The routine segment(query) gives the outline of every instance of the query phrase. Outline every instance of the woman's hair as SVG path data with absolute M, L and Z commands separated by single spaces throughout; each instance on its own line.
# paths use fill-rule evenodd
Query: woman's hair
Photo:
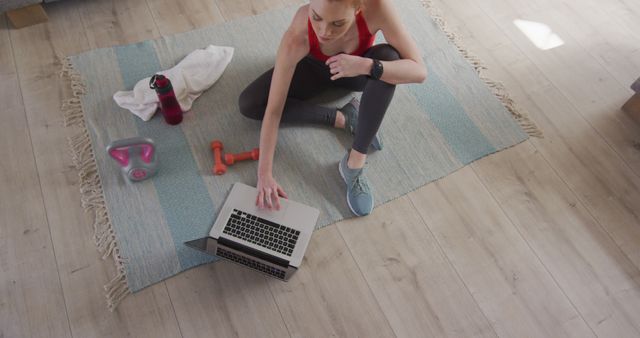
M 362 6 L 363 4 L 363 0 L 327 0 L 330 2 L 346 2 L 350 3 L 353 8 L 363 7 Z

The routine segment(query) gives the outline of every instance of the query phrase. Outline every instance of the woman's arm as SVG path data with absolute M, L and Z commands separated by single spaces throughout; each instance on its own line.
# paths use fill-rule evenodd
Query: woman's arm
M 422 57 L 421 52 L 407 30 L 402 23 L 401 19 L 391 1 L 387 0 L 372 0 L 367 3 L 374 18 L 373 26 L 376 27 L 382 31 L 387 42 L 391 45 L 399 52 L 401 59 L 393 61 L 381 61 L 384 71 L 381 80 L 391 84 L 412 83 L 420 83 L 425 81 L 427 74 L 427 70 Z M 369 74 L 372 64 L 372 59 L 366 59 L 363 67 L 365 74 Z
M 301 8 L 296 14 L 289 29 L 284 33 L 278 49 L 268 97 L 268 100 L 260 132 L 260 157 L 258 167 L 259 194 L 257 203 L 259 207 L 264 207 L 264 201 L 268 208 L 272 208 L 272 199 L 277 209 L 279 207 L 277 185 L 272 176 L 273 161 L 277 139 L 278 128 L 291 81 L 297 64 L 308 52 L 309 48 L 305 36 L 301 34 L 300 25 L 301 15 L 306 18 L 306 11 Z
M 275 65 L 268 97 L 268 102 L 266 108 L 261 130 L 260 139 L 260 144 L 261 156 L 259 162 L 259 173 L 271 173 L 273 156 L 275 151 L 275 146 L 277 139 L 277 131 L 289 88 L 297 63 L 304 55 L 295 40 L 297 38 L 288 30 L 283 36 L 277 53 Z

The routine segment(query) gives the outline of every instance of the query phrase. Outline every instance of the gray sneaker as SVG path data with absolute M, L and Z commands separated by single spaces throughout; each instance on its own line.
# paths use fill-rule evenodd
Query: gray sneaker
M 357 216 L 366 216 L 372 212 L 374 205 L 374 200 L 367 180 L 364 175 L 363 168 L 359 169 L 352 169 L 348 168 L 347 163 L 349 155 L 349 151 L 339 163 L 339 171 L 343 179 L 347 186 L 347 200 L 350 210 Z
M 358 115 L 360 103 L 356 97 L 353 97 L 350 101 L 341 108 L 337 108 L 345 115 L 345 130 L 351 134 L 351 135 L 355 135 L 356 128 L 358 119 Z M 382 140 L 379 131 L 374 137 L 371 143 L 371 147 L 376 150 L 382 150 L 383 146 Z

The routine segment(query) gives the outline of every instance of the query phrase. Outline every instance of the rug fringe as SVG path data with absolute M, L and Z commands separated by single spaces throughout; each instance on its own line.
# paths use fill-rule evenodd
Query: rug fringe
M 110 311 L 113 311 L 124 298 L 131 293 L 130 289 L 128 287 L 126 279 L 126 275 L 123 268 L 108 284 L 104 286 L 106 293 L 107 301 L 107 305 Z
M 449 29 L 444 19 L 437 9 L 433 5 L 432 0 L 420 0 L 434 21 L 445 34 L 463 56 L 474 68 L 485 84 L 491 89 L 493 93 L 503 104 L 523 130 L 530 136 L 539 138 L 543 138 L 543 134 L 534 121 L 532 121 L 524 110 L 517 106 L 515 102 L 511 99 L 503 84 L 483 76 L 483 71 L 488 69 L 479 58 L 463 47 L 459 37 Z
M 85 94 L 86 89 L 79 73 L 74 70 L 70 58 L 59 57 L 61 68 L 59 75 L 65 77 L 71 81 L 72 98 L 63 101 L 61 109 L 64 115 L 64 126 L 80 126 L 83 122 L 83 113 L 82 111 L 80 97 Z
M 68 139 L 71 150 L 72 162 L 79 172 L 81 197 L 81 203 L 85 212 L 92 212 L 94 216 L 94 240 L 98 250 L 104 259 L 111 256 L 114 260 L 117 272 L 115 277 L 104 286 L 106 292 L 107 306 L 110 311 L 114 311 L 119 304 L 131 291 L 128 286 L 124 265 L 125 261 L 120 254 L 114 230 L 109 218 L 95 157 L 91 144 L 91 139 L 88 131 L 84 123 L 84 117 L 80 97 L 85 94 L 86 88 L 79 73 L 73 67 L 70 58 L 64 57 L 59 57 L 61 68 L 60 75 L 71 80 L 72 98 L 63 101 L 61 109 L 64 115 L 64 125 L 68 127 L 77 126 L 81 130 Z

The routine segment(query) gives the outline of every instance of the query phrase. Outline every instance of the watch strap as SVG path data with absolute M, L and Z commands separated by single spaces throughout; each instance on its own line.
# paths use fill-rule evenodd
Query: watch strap
M 378 60 L 377 59 L 373 59 L 372 58 L 373 62 L 370 72 L 370 77 L 377 80 L 381 78 L 383 71 L 383 67 L 382 63 Z

